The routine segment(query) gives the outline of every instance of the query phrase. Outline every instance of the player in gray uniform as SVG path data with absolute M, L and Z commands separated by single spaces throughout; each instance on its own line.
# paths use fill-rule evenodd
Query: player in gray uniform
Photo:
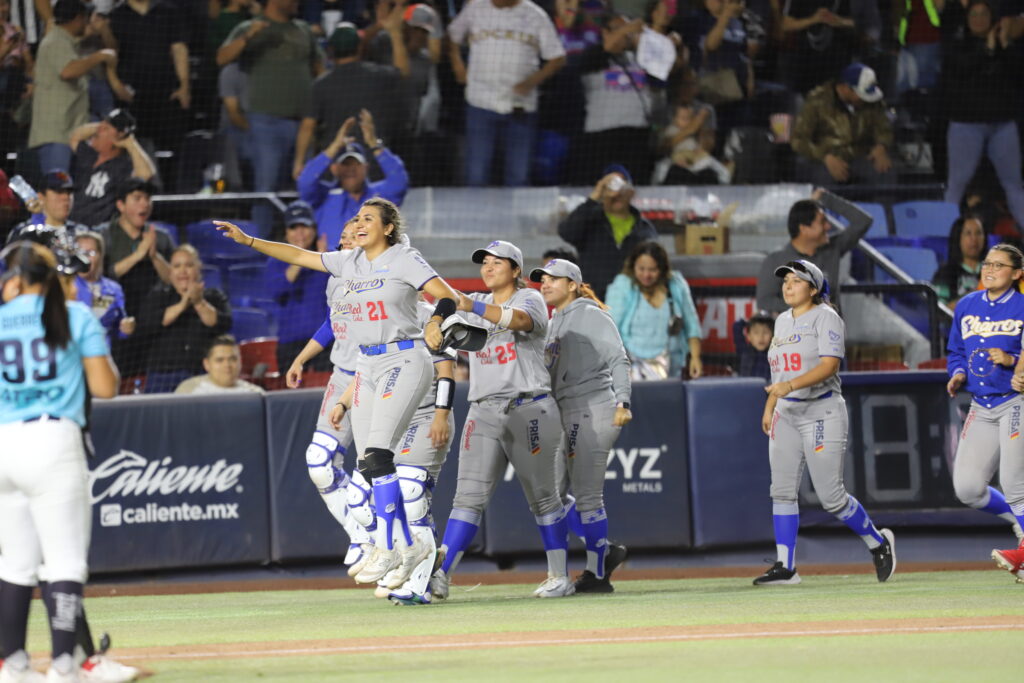
M 408 521 L 412 534 L 432 548 L 436 548 L 435 528 L 431 511 L 432 493 L 451 445 L 454 429 L 454 416 L 451 409 L 454 397 L 454 362 L 456 355 L 454 349 L 431 353 L 435 371 L 433 383 L 415 412 L 399 444 L 395 459 Z M 381 579 L 375 593 L 376 597 L 388 597 L 394 604 L 405 605 L 429 604 L 431 600 L 429 584 L 434 565 L 434 554 L 432 553 L 415 568 L 407 581 L 395 590 L 386 585 L 387 575 Z M 360 507 L 353 500 L 352 510 L 357 520 L 372 519 L 372 500 L 367 499 Z M 348 414 L 345 408 L 352 398 L 350 391 L 331 416 L 332 423 Z M 433 315 L 434 307 L 421 301 L 419 305 L 420 321 L 425 325 Z
M 605 306 L 583 280 L 580 268 L 570 261 L 554 259 L 531 273 L 531 280 L 542 283 L 541 292 L 546 304 L 555 308 L 547 331 L 545 358 L 561 417 L 564 436 L 557 463 L 566 467 L 566 477 L 561 478 L 561 491 L 564 499 L 571 485 L 586 547 L 586 569 L 575 581 L 575 593 L 613 593 L 610 575 L 626 556 L 625 547 L 608 543 L 608 521 L 602 498 L 609 453 L 623 426 L 631 420 L 630 401 L 630 364 L 618 331 Z
M 359 574 L 373 549 L 372 535 L 375 531 L 375 516 L 371 513 L 368 520 L 361 524 L 350 511 L 349 500 L 355 501 L 355 506 L 361 510 L 363 506 L 370 509 L 370 485 L 357 470 L 352 470 L 352 477 L 345 469 L 344 458 L 353 444 L 350 416 L 346 416 L 336 429 L 330 421 L 330 412 L 353 378 L 359 353 L 358 347 L 349 341 L 346 320 L 332 321 L 329 316 L 324 325 L 296 357 L 286 374 L 286 383 L 291 389 L 301 386 L 303 368 L 331 342 L 331 361 L 334 369 L 324 392 L 313 437 L 306 451 L 307 471 L 329 511 L 349 537 L 349 547 L 343 562 L 347 565 L 350 577 Z M 328 280 L 326 294 L 329 307 L 343 292 L 340 279 L 332 276 Z M 352 229 L 354 217 L 345 226 L 338 246 L 340 250 L 353 248 Z M 326 328 L 327 335 L 320 334 Z
M 509 242 L 495 241 L 473 253 L 472 260 L 481 265 L 481 277 L 491 292 L 460 295 L 459 310 L 468 312 L 467 320 L 488 330 L 487 346 L 470 356 L 469 410 L 462 433 L 457 489 L 442 546 L 444 559 L 431 584 L 434 598 L 447 598 L 449 578 L 476 532 L 488 502 L 508 463 L 512 463 L 542 536 L 548 563 L 548 577 L 534 593 L 539 597 L 559 597 L 573 594 L 573 585 L 567 573 L 568 528 L 556 481 L 555 455 L 561 436 L 561 425 L 544 359 L 544 344 L 548 321 L 547 311 L 541 295 L 521 280 L 523 259 L 521 251 Z
M 801 581 L 794 564 L 796 539 L 799 525 L 798 492 L 805 464 L 824 509 L 835 516 L 861 537 L 871 551 L 878 580 L 882 583 L 892 576 L 896 567 L 893 533 L 887 529 L 877 530 L 861 504 L 845 490 L 843 483 L 843 463 L 847 447 L 848 417 L 837 372 L 845 351 L 845 326 L 841 317 L 828 302 L 828 284 L 820 269 L 809 261 L 797 259 L 777 268 L 774 275 L 782 279 L 783 300 L 791 307 L 777 318 L 768 354 L 772 384 L 765 388 L 768 395 L 761 427 L 769 437 L 769 459 L 771 471 L 771 492 L 778 561 L 763 575 L 754 580 L 754 585 L 793 585 Z
M 402 227 L 401 214 L 392 202 L 374 197 L 362 204 L 354 225 L 356 249 L 319 254 L 285 244 L 256 239 L 229 222 L 215 221 L 218 229 L 237 242 L 285 262 L 330 273 L 341 280 L 341 292 L 331 308 L 332 321 L 344 318 L 352 342 L 360 347 L 352 398 L 352 426 L 354 438 L 361 451 L 358 467 L 372 483 L 377 521 L 377 541 L 369 559 L 355 578 L 360 583 L 372 583 L 389 574 L 388 586 L 395 589 L 404 584 L 417 565 L 433 553 L 431 548 L 412 536 L 409 528 L 394 457 L 397 446 L 431 382 L 433 369 L 427 346 L 437 349 L 442 342 L 441 323 L 456 311 L 456 295 L 417 251 L 398 242 Z M 427 291 L 438 303 L 426 328 L 420 327 L 417 308 L 419 290 Z

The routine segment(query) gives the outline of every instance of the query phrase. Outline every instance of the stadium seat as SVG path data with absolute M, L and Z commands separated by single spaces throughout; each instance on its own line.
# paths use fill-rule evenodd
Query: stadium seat
M 203 264 L 201 271 L 201 277 L 206 288 L 215 288 L 227 293 L 222 275 L 221 269 L 214 265 Z
M 932 251 L 927 249 L 904 246 L 880 246 L 879 251 L 893 262 L 914 280 L 930 282 L 938 267 L 938 260 L 936 254 Z M 875 282 L 896 282 L 893 278 L 880 268 L 875 267 Z
M 179 245 L 179 230 L 177 225 L 170 223 L 158 221 L 150 221 L 150 223 L 159 229 L 161 229 L 166 232 L 175 246 Z
M 943 237 L 948 236 L 952 223 L 960 216 L 959 208 L 955 204 L 936 201 L 912 201 L 893 205 L 892 209 L 896 235 L 904 237 L 937 236 Z
M 202 259 L 205 263 L 218 264 L 227 264 L 248 261 L 265 260 L 265 256 L 248 247 L 237 243 L 227 237 L 216 229 L 212 221 L 201 221 L 185 226 L 188 240 L 199 252 Z M 246 221 L 234 221 L 242 230 L 251 235 L 260 237 L 256 224 Z
M 240 307 L 232 309 L 232 333 L 238 341 L 245 341 L 265 337 L 277 337 L 276 322 L 270 313 L 261 309 L 245 307 Z
M 918 369 L 932 369 L 947 370 L 947 360 L 946 356 L 941 358 L 932 359 L 922 362 L 918 365 Z
M 241 374 L 246 377 L 265 377 L 279 373 L 276 353 L 277 347 L 277 338 L 268 337 L 266 338 L 257 338 L 242 342 L 239 345 L 241 355 L 242 367 Z
M 889 223 L 886 208 L 884 205 L 876 203 L 857 203 L 857 206 L 871 215 L 874 220 L 867 233 L 866 237 L 870 238 L 875 237 L 885 237 L 889 235 Z
M 227 285 L 231 303 L 236 306 L 263 308 L 265 310 L 270 310 L 264 305 L 257 305 L 257 301 L 270 301 L 264 292 L 265 282 L 265 262 L 248 262 L 227 265 Z

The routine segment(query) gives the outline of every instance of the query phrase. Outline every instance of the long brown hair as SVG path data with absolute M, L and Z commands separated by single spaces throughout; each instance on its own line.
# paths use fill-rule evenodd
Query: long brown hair
M 597 297 L 592 287 L 589 283 L 579 283 L 577 292 L 579 297 L 590 299 L 596 303 L 601 310 L 605 311 L 609 310 L 609 307 Z
M 663 286 L 667 291 L 671 269 L 667 253 L 660 243 L 653 241 L 639 243 L 626 258 L 622 272 L 628 276 L 636 287 L 643 289 L 635 275 L 635 264 L 639 257 L 645 255 L 653 258 L 659 270 L 658 278 L 653 287 Z
M 71 339 L 70 325 L 65 294 L 58 277 L 56 258 L 50 250 L 38 244 L 27 241 L 17 241 L 4 250 L 3 254 L 5 267 L 3 282 L 18 276 L 25 285 L 42 285 L 44 296 L 42 320 L 44 328 L 44 341 L 51 349 L 66 348 Z
M 393 224 L 394 228 L 393 231 L 385 236 L 388 243 L 393 246 L 399 242 L 399 238 L 403 233 L 405 228 L 402 216 L 396 204 L 388 200 L 381 197 L 374 197 L 363 202 L 362 207 L 373 207 L 377 208 L 383 225 Z

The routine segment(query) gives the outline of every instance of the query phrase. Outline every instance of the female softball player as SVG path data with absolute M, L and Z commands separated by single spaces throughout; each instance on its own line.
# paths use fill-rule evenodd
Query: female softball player
M 773 515 L 778 561 L 764 574 L 753 581 L 754 585 L 793 585 L 801 581 L 794 564 L 796 539 L 799 525 L 798 492 L 805 463 L 824 509 L 834 515 L 861 537 L 871 551 L 878 580 L 882 583 L 892 576 L 896 567 L 893 533 L 887 529 L 877 530 L 861 504 L 845 490 L 843 483 L 843 462 L 847 447 L 848 417 L 837 373 L 845 351 L 845 326 L 840 316 L 828 302 L 828 284 L 820 269 L 810 261 L 796 260 L 776 269 L 775 276 L 783 278 L 782 289 L 783 299 L 790 308 L 777 318 L 768 357 L 772 373 L 761 427 L 769 437 Z
M 416 251 L 399 243 L 403 220 L 395 204 L 380 198 L 373 198 L 363 203 L 354 226 L 356 250 L 320 253 L 251 237 L 231 223 L 216 220 L 217 228 L 236 241 L 272 257 L 308 268 L 328 272 L 340 280 L 341 300 L 332 307 L 332 314 L 345 318 L 351 339 L 359 348 L 352 404 L 352 433 L 362 452 L 359 467 L 372 483 L 377 517 L 377 542 L 370 558 L 355 579 L 360 582 L 375 582 L 397 567 L 389 586 L 395 589 L 403 584 L 415 567 L 430 554 L 430 548 L 411 536 L 406 519 L 394 457 L 396 447 L 429 386 L 433 371 L 426 345 L 436 350 L 442 342 L 441 323 L 456 311 L 456 294 Z M 430 321 L 424 329 L 418 324 L 417 303 L 419 289 L 427 292 L 438 302 Z
M 379 597 L 388 597 L 394 604 L 405 605 L 429 604 L 431 600 L 430 580 L 433 569 L 436 544 L 435 529 L 431 510 L 432 494 L 451 444 L 454 427 L 454 417 L 451 410 L 454 397 L 454 350 L 431 353 L 435 371 L 433 383 L 415 412 L 401 440 L 395 458 L 396 468 L 400 481 L 406 515 L 412 534 L 433 550 L 413 571 L 403 585 L 396 589 L 388 587 L 391 577 L 387 574 L 379 580 L 375 595 Z M 352 500 L 352 515 L 358 520 L 373 520 L 372 497 L 367 495 L 360 500 Z M 354 392 L 349 390 L 333 409 L 330 419 L 333 424 L 340 425 L 346 414 Z M 428 324 L 435 307 L 421 301 L 419 307 L 421 324 Z
M 544 342 L 549 318 L 541 295 L 521 281 L 523 258 L 520 249 L 509 242 L 495 241 L 473 253 L 472 260 L 481 265 L 481 277 L 491 293 L 460 295 L 459 309 L 473 314 L 468 321 L 484 326 L 488 332 L 487 345 L 470 356 L 469 409 L 462 435 L 456 495 L 441 547 L 445 557 L 432 582 L 433 596 L 446 599 L 450 576 L 479 527 L 482 514 L 509 461 L 513 465 L 542 536 L 548 564 L 548 577 L 534 592 L 539 597 L 559 597 L 573 594 L 574 587 L 567 574 L 567 524 L 556 481 L 555 455 L 562 434 L 558 411 L 551 393 L 551 380 L 544 363 Z
M 286 384 L 293 389 L 301 386 L 303 368 L 326 347 L 331 346 L 332 374 L 325 389 L 314 433 L 306 452 L 307 471 L 330 513 L 343 528 L 349 538 L 349 548 L 343 561 L 348 567 L 349 576 L 355 576 L 362 569 L 372 550 L 372 534 L 376 528 L 373 514 L 361 525 L 351 514 L 348 501 L 352 497 L 368 502 L 370 486 L 356 470 L 349 476 L 344 466 L 344 459 L 353 442 L 350 416 L 346 416 L 335 428 L 330 419 L 330 412 L 354 376 L 359 350 L 349 339 L 346 318 L 329 313 L 324 322 L 293 361 L 286 374 Z M 330 276 L 327 282 L 326 295 L 329 308 L 333 312 L 335 305 L 342 308 L 344 289 L 340 278 Z M 346 223 L 338 246 L 340 250 L 353 248 L 352 229 L 355 221 L 355 216 Z
M 967 505 L 998 516 L 1015 525 L 1018 536 L 1024 521 L 1024 445 L 1019 437 L 1024 400 L 1012 385 L 1014 366 L 1021 357 L 1021 335 L 1024 328 L 1024 297 L 1018 289 L 1022 276 L 1023 254 L 1014 246 L 1002 244 L 990 249 L 981 265 L 981 290 L 967 294 L 957 303 L 947 349 L 948 392 L 952 397 L 964 385 L 973 398 L 962 430 L 953 465 L 953 484 L 958 499 Z M 1021 570 L 1017 551 L 994 550 L 992 556 L 998 565 L 1015 574 Z M 998 466 L 1004 494 L 989 485 Z
M 4 680 L 32 680 L 25 648 L 27 621 L 32 594 L 44 558 L 49 589 L 44 595 L 52 641 L 49 681 L 78 681 L 80 676 L 73 657 L 77 616 L 81 610 L 82 587 L 88 575 L 87 558 L 90 528 L 88 480 L 83 439 L 86 393 L 105 398 L 116 396 L 119 378 L 108 351 L 104 331 L 88 308 L 76 302 L 68 304 L 58 278 L 54 254 L 40 245 L 18 241 L 0 253 L 0 261 L 6 267 L 0 279 L 0 406 L 0 440 L 4 445 L 4 456 L 0 461 L 0 622 L 4 625 L 0 640 Z
M 589 286 L 583 282 L 580 268 L 568 260 L 554 259 L 531 273 L 531 280 L 541 283 L 541 293 L 547 305 L 554 307 L 546 337 L 545 360 L 550 375 L 553 394 L 559 406 L 564 436 L 558 463 L 567 467 L 567 479 L 562 481 L 562 494 L 570 485 L 582 527 L 587 559 L 586 569 L 574 583 L 575 593 L 611 593 L 614 589 L 610 581 L 611 572 L 625 559 L 626 548 L 608 543 L 608 521 L 602 497 L 609 453 L 622 427 L 630 421 L 630 365 L 615 323 Z

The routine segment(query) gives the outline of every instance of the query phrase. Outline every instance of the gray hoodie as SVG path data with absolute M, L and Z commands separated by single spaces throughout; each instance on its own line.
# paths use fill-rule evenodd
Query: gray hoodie
M 553 392 L 556 399 L 576 398 L 609 388 L 613 389 L 617 402 L 629 402 L 631 393 L 630 365 L 619 333 L 611 317 L 592 300 L 580 297 L 573 301 L 561 311 L 554 311 L 548 327 L 545 349 L 545 364 L 551 374 Z

